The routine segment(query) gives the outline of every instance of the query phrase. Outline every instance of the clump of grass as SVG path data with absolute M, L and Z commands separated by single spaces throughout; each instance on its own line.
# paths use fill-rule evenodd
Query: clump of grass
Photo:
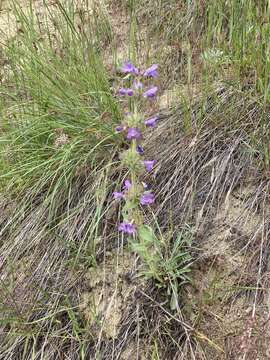
M 7 99 L 2 111 L 1 166 L 2 170 L 1 182 L 8 183 L 9 188 L 26 188 L 41 180 L 40 186 L 54 184 L 54 189 L 69 183 L 83 168 L 101 165 L 103 158 L 110 154 L 112 145 L 116 140 L 114 133 L 114 125 L 120 117 L 117 104 L 114 99 L 106 72 L 101 59 L 91 38 L 75 27 L 73 10 L 60 6 L 55 15 L 47 13 L 47 22 L 54 25 L 54 39 L 48 27 L 46 35 L 39 32 L 34 14 L 24 14 L 19 8 L 15 7 L 16 15 L 21 27 L 21 33 L 7 44 L 5 50 L 9 65 L 10 71 L 8 87 L 2 90 Z M 97 156 L 100 149 L 101 157 Z
M 151 24 L 147 29 L 148 37 L 152 39 L 151 44 L 158 44 L 152 46 L 152 53 L 157 58 L 161 59 L 160 63 L 169 63 L 169 68 L 164 75 L 165 79 L 178 80 L 187 84 L 202 81 L 208 83 L 219 80 L 226 80 L 239 85 L 253 88 L 255 93 L 263 97 L 265 102 L 269 102 L 269 83 L 268 79 L 269 69 L 269 48 L 267 41 L 269 34 L 269 3 L 256 3 L 249 1 L 244 2 L 219 0 L 214 3 L 210 1 L 184 1 L 180 3 L 176 1 L 168 2 L 163 0 L 146 2 L 141 0 L 137 6 L 137 16 L 141 21 L 149 22 L 151 18 Z

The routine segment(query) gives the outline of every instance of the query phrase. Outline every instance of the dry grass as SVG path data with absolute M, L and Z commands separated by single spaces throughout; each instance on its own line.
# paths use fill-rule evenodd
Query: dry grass
M 149 152 L 159 159 L 156 175 L 156 184 L 159 189 L 159 205 L 155 212 L 164 231 L 173 223 L 175 230 L 187 223 L 192 227 L 195 235 L 193 276 L 194 286 L 188 296 L 184 307 L 193 320 L 189 324 L 205 337 L 193 333 L 195 340 L 206 345 L 198 347 L 194 358 L 217 359 L 239 356 L 239 342 L 254 344 L 240 349 L 246 352 L 245 358 L 252 359 L 254 355 L 268 356 L 262 334 L 255 325 L 248 337 L 253 340 L 244 340 L 246 328 L 245 321 L 259 324 L 263 322 L 268 303 L 269 286 L 265 284 L 268 272 L 269 246 L 269 189 L 270 183 L 265 168 L 265 159 L 258 147 L 263 147 L 263 142 L 269 129 L 264 127 L 265 121 L 269 116 L 268 112 L 246 94 L 223 88 L 207 98 L 202 115 L 200 102 L 189 110 L 192 124 L 190 134 L 185 129 L 185 115 L 181 109 L 175 109 L 164 115 L 158 130 L 151 134 L 147 143 Z M 243 303 L 242 310 L 237 307 L 239 298 Z M 239 319 L 232 319 L 236 310 L 239 314 Z M 254 137 L 260 137 L 261 143 L 254 142 Z M 187 353 L 184 357 L 192 359 Z M 269 331 L 266 325 L 265 331 Z

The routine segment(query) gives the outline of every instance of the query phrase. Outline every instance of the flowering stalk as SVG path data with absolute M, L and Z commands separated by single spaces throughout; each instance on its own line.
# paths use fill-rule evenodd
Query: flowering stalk
M 148 101 L 155 99 L 158 90 L 157 86 L 148 86 L 148 80 L 155 78 L 159 75 L 157 74 L 158 65 L 154 64 L 148 69 L 141 71 L 128 61 L 121 68 L 122 73 L 126 75 L 123 81 L 128 80 L 128 86 L 121 87 L 118 91 L 118 95 L 127 99 L 129 104 L 130 111 L 125 117 L 124 122 L 116 127 L 116 132 L 122 134 L 130 144 L 130 148 L 121 155 L 121 161 L 123 166 L 128 169 L 128 173 L 130 177 L 128 188 L 124 186 L 121 192 L 118 191 L 114 192 L 115 199 L 125 201 L 122 211 L 123 220 L 118 226 L 118 230 L 130 236 L 135 236 L 139 228 L 144 223 L 141 206 L 148 206 L 154 203 L 155 199 L 154 194 L 148 190 L 148 186 L 141 181 L 143 176 L 147 172 L 151 172 L 155 164 L 154 160 L 143 159 L 144 151 L 140 143 L 143 137 L 143 133 L 147 127 L 154 128 L 158 122 L 158 117 L 154 116 L 146 120 L 143 114 L 138 111 L 140 100 L 145 99 Z
M 144 158 L 144 150 L 141 144 L 143 138 L 144 132 L 147 128 L 155 128 L 158 121 L 158 117 L 153 115 L 149 118 L 145 119 L 144 114 L 139 111 L 142 101 L 152 101 L 156 97 L 158 89 L 154 84 L 149 85 L 150 80 L 155 79 L 158 75 L 157 71 L 158 65 L 155 64 L 142 72 L 131 63 L 127 63 L 122 66 L 122 71 L 125 75 L 124 80 L 128 80 L 128 86 L 123 86 L 117 93 L 126 100 L 129 106 L 129 111 L 125 116 L 123 123 L 116 127 L 116 132 L 125 138 L 130 145 L 128 149 L 121 154 L 121 162 L 123 167 L 127 169 L 129 178 L 124 180 L 121 191 L 116 191 L 112 194 L 117 201 L 123 201 L 122 214 L 122 219 L 118 226 L 118 230 L 126 235 L 131 239 L 130 243 L 132 250 L 138 254 L 142 262 L 144 277 L 153 279 L 158 282 L 159 286 L 167 288 L 167 294 L 171 294 L 171 298 L 170 305 L 172 310 L 178 309 L 178 291 L 179 285 L 189 281 L 187 274 L 191 264 L 191 260 L 185 246 L 185 242 L 187 238 L 180 236 L 174 242 L 171 249 L 167 245 L 172 241 L 170 234 L 162 234 L 160 231 L 157 238 L 154 230 L 145 223 L 142 208 L 146 206 L 151 206 L 155 201 L 155 197 L 153 192 L 149 190 L 149 186 L 143 182 L 144 175 L 152 172 L 156 160 Z

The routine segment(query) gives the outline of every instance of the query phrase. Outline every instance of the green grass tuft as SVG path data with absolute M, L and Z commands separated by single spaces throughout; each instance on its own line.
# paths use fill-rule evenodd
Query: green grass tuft
M 75 27 L 74 12 L 59 5 L 56 15 L 47 12 L 47 22 L 54 25 L 53 39 L 50 30 L 43 36 L 36 24 L 36 19 L 32 13 L 25 14 L 15 5 L 16 16 L 21 28 L 21 33 L 7 43 L 5 50 L 5 55 L 9 63 L 9 83 L 1 89 L 6 100 L 1 109 L 2 125 L 2 134 L 0 140 L 2 183 L 10 189 L 23 189 L 41 182 L 40 187 L 54 185 L 54 190 L 59 186 L 67 186 L 81 169 L 85 167 L 94 168 L 102 164 L 102 158 L 109 156 L 117 141 L 114 132 L 114 126 L 118 123 L 120 116 L 117 103 L 113 95 L 109 78 L 97 49 L 92 38 L 81 32 Z

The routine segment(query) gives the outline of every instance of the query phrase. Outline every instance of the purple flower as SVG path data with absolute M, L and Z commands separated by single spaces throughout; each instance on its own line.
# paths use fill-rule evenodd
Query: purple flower
M 137 145 L 136 148 L 137 153 L 141 155 L 145 152 L 144 151 L 142 147 L 143 146 Z
M 128 74 L 128 73 L 132 74 L 137 75 L 139 74 L 139 70 L 131 63 L 129 62 L 125 62 L 127 63 L 124 63 L 121 69 L 121 72 L 124 73 Z
M 124 194 L 121 192 L 113 192 L 114 199 L 118 199 L 116 200 L 120 199 L 123 199 L 124 198 Z
M 141 205 L 149 205 L 155 202 L 154 194 L 153 194 L 149 192 L 145 192 L 145 193 L 141 195 L 140 200 Z
M 121 232 L 126 233 L 130 235 L 134 235 L 136 230 L 134 225 L 130 223 L 126 222 L 123 222 L 119 224 L 118 229 Z
M 141 138 L 141 134 L 139 130 L 140 129 L 134 128 L 128 128 L 127 137 L 126 135 L 127 140 L 137 139 L 137 140 Z
M 148 172 L 152 171 L 153 168 L 155 163 L 155 160 L 147 160 L 142 162 L 144 163 L 146 169 Z
M 130 181 L 129 180 L 125 180 L 124 183 L 124 188 L 125 190 L 129 190 L 130 189 L 132 185 Z
M 158 90 L 159 89 L 155 86 L 149 89 L 145 92 L 143 93 L 143 97 L 148 98 L 153 98 L 155 97 Z
M 142 82 L 138 81 L 139 80 L 134 80 L 133 85 L 133 87 L 137 90 L 144 88 L 143 87 L 143 86 Z
M 129 96 L 133 96 L 134 93 L 132 89 L 127 89 L 127 95 Z
M 158 66 L 157 64 L 153 64 L 152 66 L 145 70 L 144 74 L 142 74 L 146 77 L 152 77 L 154 78 L 158 76 L 157 70 Z
M 116 127 L 115 130 L 118 134 L 119 133 L 123 131 L 124 129 L 124 127 L 120 125 Z
M 121 88 L 118 90 L 118 94 L 122 96 L 125 96 L 126 94 L 126 89 L 125 88 Z
M 146 126 L 154 128 L 156 126 L 156 122 L 158 119 L 158 117 L 152 117 L 154 118 L 150 118 L 144 121 L 144 123 Z
M 133 92 L 134 94 L 133 90 L 128 88 L 129 89 L 123 88 L 121 88 L 118 90 L 118 94 L 121 96 L 129 95 L 127 96 L 133 96 Z

